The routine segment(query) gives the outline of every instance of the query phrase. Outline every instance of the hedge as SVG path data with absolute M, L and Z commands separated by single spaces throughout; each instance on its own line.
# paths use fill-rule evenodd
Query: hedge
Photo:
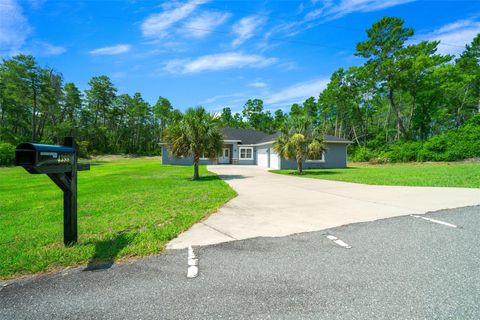
M 9 143 L 1 142 L 0 142 L 0 166 L 9 166 L 14 164 L 15 158 L 15 146 Z
M 368 161 L 377 163 L 392 162 L 429 161 L 452 161 L 476 158 L 480 158 L 480 114 L 470 119 L 465 125 L 457 129 L 453 129 L 439 135 L 432 137 L 424 142 L 418 141 L 399 141 L 378 149 L 371 149 L 364 147 L 357 147 L 351 151 L 350 161 Z

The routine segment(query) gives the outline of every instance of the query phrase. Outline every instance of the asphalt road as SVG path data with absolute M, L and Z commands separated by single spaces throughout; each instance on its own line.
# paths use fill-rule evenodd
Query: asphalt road
M 85 271 L 81 268 L 13 282 L 0 290 L 0 319 L 480 319 L 480 206 L 431 213 L 424 216 L 459 226 L 457 228 L 424 219 L 407 216 L 349 225 L 321 231 L 276 238 L 258 238 L 193 248 L 199 260 L 199 274 L 197 278 L 187 279 L 187 250 L 173 250 L 164 255 L 96 271 Z M 347 249 L 326 237 L 331 234 L 353 248 Z

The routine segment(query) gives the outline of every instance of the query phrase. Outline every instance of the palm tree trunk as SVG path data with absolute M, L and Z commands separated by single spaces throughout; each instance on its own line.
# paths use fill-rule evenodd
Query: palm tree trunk
M 303 167 L 302 160 L 298 160 L 297 158 L 297 173 L 300 175 L 304 174 L 303 173 Z
M 199 155 L 195 154 L 197 155 L 194 155 L 194 173 L 193 180 L 198 180 L 200 178 L 199 173 Z

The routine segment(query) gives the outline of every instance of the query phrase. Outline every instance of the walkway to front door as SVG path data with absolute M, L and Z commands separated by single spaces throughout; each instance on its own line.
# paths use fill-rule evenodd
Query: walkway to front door
M 223 147 L 222 152 L 218 159 L 218 163 L 221 164 L 229 164 L 230 162 L 230 148 L 224 148 Z

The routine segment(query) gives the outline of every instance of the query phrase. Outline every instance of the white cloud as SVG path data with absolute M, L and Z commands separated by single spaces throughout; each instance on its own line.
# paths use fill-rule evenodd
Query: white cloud
M 120 71 L 118 72 L 114 72 L 110 74 L 111 78 L 116 79 L 123 79 L 127 77 L 127 73 L 125 72 Z
M 304 11 L 304 4 L 302 3 L 301 2 L 297 9 L 297 12 L 295 13 L 300 14 Z
M 10 56 L 22 53 L 40 57 L 56 56 L 64 53 L 68 50 L 65 47 L 61 46 L 54 45 L 48 42 L 37 40 L 32 40 L 26 42 L 22 47 L 15 50 L 10 50 L 10 52 L 5 52 L 5 54 Z M 2 52 L 3 53 L 0 49 L 0 56 Z
M 266 83 L 262 81 L 259 80 L 255 81 L 249 84 L 250 87 L 261 89 L 266 87 L 268 86 L 267 83 Z
M 168 61 L 165 65 L 163 69 L 171 73 L 189 74 L 207 71 L 216 71 L 228 69 L 245 68 L 245 67 L 258 68 L 265 67 L 277 62 L 277 58 L 269 58 L 259 55 L 250 55 L 234 52 L 224 53 L 201 56 L 195 59 L 179 59 Z
M 210 104 L 214 103 L 218 101 L 224 101 L 228 99 L 233 98 L 245 97 L 247 95 L 244 93 L 231 93 L 233 94 L 228 94 L 218 95 L 211 97 L 202 102 L 204 104 Z
M 337 19 L 354 12 L 369 12 L 376 11 L 391 7 L 417 1 L 415 0 L 344 0 L 336 1 L 328 0 L 322 2 L 322 6 L 310 12 L 305 16 L 306 20 L 312 20 L 320 17 L 327 21 Z
M 88 52 L 92 55 L 115 55 L 124 53 L 128 52 L 131 48 L 131 46 L 130 45 L 122 44 L 112 46 L 99 48 L 90 51 Z
M 200 38 L 204 37 L 209 34 L 217 27 L 222 24 L 230 17 L 230 13 L 226 13 L 211 11 L 206 11 L 186 22 L 183 27 L 185 30 L 186 35 L 189 35 L 196 38 Z
M 31 54 L 38 56 L 53 56 L 63 54 L 66 50 L 66 48 L 62 46 L 57 46 L 45 41 L 28 39 L 32 29 L 29 24 L 27 19 L 23 14 L 22 7 L 14 0 L 1 0 L 0 5 L 0 55 L 10 56 L 15 55 L 20 53 Z M 32 0 L 31 5 L 34 6 L 41 6 L 42 2 L 41 0 Z
M 31 45 L 27 47 L 26 51 L 30 52 L 31 51 L 34 55 L 47 56 L 53 56 L 60 55 L 66 52 L 66 48 L 62 46 L 57 46 L 47 42 L 43 41 L 33 41 Z
M 222 99 L 219 101 L 215 101 L 215 103 L 209 103 L 205 102 L 201 104 L 205 106 L 209 110 L 215 112 L 222 112 L 223 108 L 228 107 L 231 109 L 232 114 L 237 113 L 241 113 L 241 112 L 246 101 L 252 97 L 252 93 L 245 93 L 243 96 Z
M 301 20 L 287 22 L 276 25 L 272 32 L 276 34 L 281 34 L 285 37 L 291 37 L 332 20 L 338 19 L 354 12 L 368 12 L 377 11 L 391 7 L 413 2 L 418 0 L 327 0 L 317 1 L 311 0 L 313 7 L 308 9 L 304 6 L 303 8 L 304 16 Z
M 160 13 L 151 15 L 146 19 L 142 22 L 141 29 L 144 36 L 149 37 L 158 38 L 162 38 L 168 35 L 168 29 L 175 24 L 180 21 L 188 17 L 192 13 L 193 13 L 198 6 L 208 1 L 206 0 L 191 0 L 179 5 L 173 6 L 169 5 L 164 7 L 164 11 Z
M 330 79 L 326 78 L 322 78 L 304 82 L 300 82 L 285 88 L 277 92 L 270 94 L 264 98 L 264 102 L 271 106 L 286 105 L 303 102 L 303 101 L 312 96 L 317 97 L 320 93 L 327 85 Z
M 1 46 L 0 53 L 4 53 L 9 55 L 18 53 L 18 51 L 22 46 L 30 33 L 31 33 L 31 29 L 26 18 L 23 14 L 22 9 L 18 3 L 14 0 L 2 0 L 0 3 L 0 48 Z
M 265 23 L 265 19 L 262 17 L 253 15 L 253 16 L 244 17 L 238 22 L 233 26 L 233 31 L 236 37 L 232 43 L 232 46 L 236 47 L 243 43 L 250 38 L 254 36 L 255 32 Z
M 441 54 L 449 54 L 458 55 L 465 49 L 465 45 L 470 43 L 476 35 L 480 33 L 480 21 L 468 20 L 461 20 L 447 24 L 431 32 L 422 34 L 415 38 L 422 40 L 439 40 L 440 44 L 437 52 Z

